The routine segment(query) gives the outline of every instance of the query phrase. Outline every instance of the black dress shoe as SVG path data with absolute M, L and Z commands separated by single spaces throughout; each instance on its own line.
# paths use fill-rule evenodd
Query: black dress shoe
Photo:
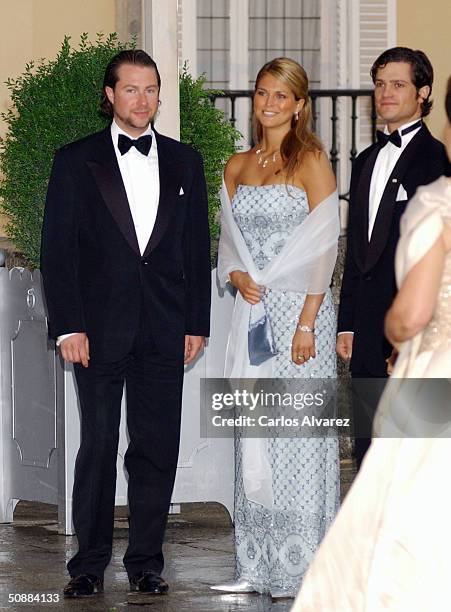
M 164 594 L 168 592 L 169 586 L 158 573 L 152 570 L 146 570 L 137 574 L 130 578 L 130 592 L 137 592 L 145 594 Z
M 103 580 L 92 574 L 81 574 L 71 579 L 66 586 L 63 591 L 64 598 L 86 598 L 103 592 Z

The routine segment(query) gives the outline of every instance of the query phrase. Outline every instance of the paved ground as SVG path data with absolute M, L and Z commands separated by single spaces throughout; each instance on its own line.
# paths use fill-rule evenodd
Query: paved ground
M 79 611 L 103 611 L 112 612 L 149 610 L 153 612 L 288 612 L 293 600 L 273 600 L 265 595 L 219 595 L 210 590 L 209 585 L 233 579 L 234 570 L 233 531 L 226 509 L 217 504 L 183 504 L 179 515 L 170 517 L 165 546 L 166 568 L 164 574 L 171 587 L 168 596 L 156 597 L 153 603 L 140 606 L 127 604 L 127 577 L 121 562 L 127 540 L 127 525 L 124 508 L 118 508 L 115 528 L 113 558 L 105 577 L 105 594 L 92 600 L 62 601 L 61 591 L 66 581 L 65 563 L 76 547 L 76 538 L 57 535 L 56 506 L 22 502 L 17 506 L 13 525 L 0 525 L 0 611 L 31 610 L 40 612 Z M 342 466 L 342 495 L 346 492 L 355 472 L 350 461 L 343 461 Z M 21 594 L 35 597 L 31 603 L 20 603 Z M 37 599 L 47 598 L 60 601 L 38 603 Z M 9 603 L 9 597 L 15 598 L 17 603 Z

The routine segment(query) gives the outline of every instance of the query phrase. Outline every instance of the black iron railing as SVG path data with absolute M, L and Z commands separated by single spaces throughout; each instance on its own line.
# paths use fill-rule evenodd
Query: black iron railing
M 350 100 L 350 143 L 349 158 L 352 164 L 357 155 L 357 136 L 358 100 L 364 98 L 370 98 L 370 112 L 371 138 L 373 143 L 376 138 L 376 126 L 377 118 L 374 101 L 373 90 L 369 89 L 312 89 L 310 93 L 312 104 L 313 130 L 316 131 L 318 116 L 318 104 L 320 99 L 331 99 L 331 113 L 330 117 L 331 127 L 329 157 L 334 171 L 336 174 L 339 161 L 338 140 L 339 119 L 338 104 L 339 99 Z M 231 102 L 227 113 L 231 123 L 235 126 L 236 122 L 236 102 L 240 99 L 252 99 L 254 92 L 250 90 L 230 90 L 213 94 L 211 98 L 213 102 L 219 99 L 225 99 Z M 340 199 L 348 199 L 348 193 L 340 195 Z M 252 134 L 252 129 L 250 125 L 250 134 Z

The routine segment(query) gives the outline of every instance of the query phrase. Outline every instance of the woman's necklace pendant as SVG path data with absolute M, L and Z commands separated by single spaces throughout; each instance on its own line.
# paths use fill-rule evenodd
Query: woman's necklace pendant
M 269 157 L 264 157 L 264 151 L 261 147 L 255 151 L 255 152 L 258 157 L 258 162 L 257 160 L 258 165 L 262 167 L 262 168 L 266 168 L 269 162 L 275 163 L 277 158 L 278 152 L 276 151 L 271 155 L 267 156 Z

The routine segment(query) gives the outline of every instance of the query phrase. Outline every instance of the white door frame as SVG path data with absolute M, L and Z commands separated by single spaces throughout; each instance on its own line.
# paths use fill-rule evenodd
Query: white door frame
M 166 135 L 176 139 L 180 137 L 179 73 L 178 56 L 177 15 L 177 0 L 142 0 L 142 32 L 143 48 L 156 60 L 162 81 L 160 97 L 162 104 L 156 122 L 157 129 Z

